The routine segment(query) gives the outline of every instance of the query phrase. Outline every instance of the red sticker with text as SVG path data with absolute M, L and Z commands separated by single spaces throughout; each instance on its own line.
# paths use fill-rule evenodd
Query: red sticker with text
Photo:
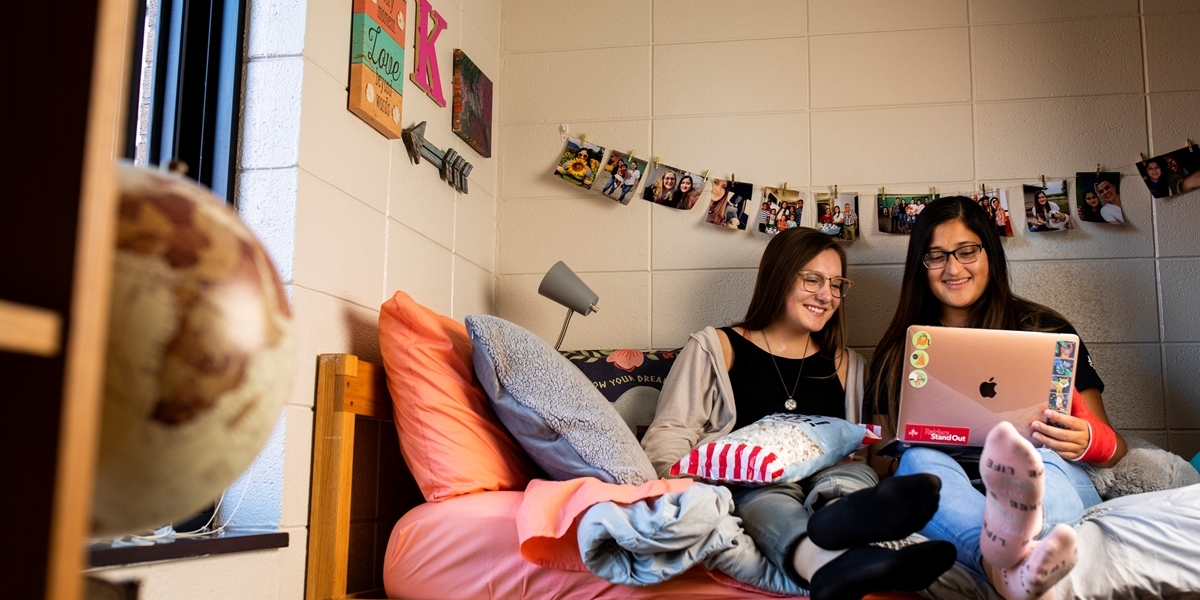
M 961 445 L 968 445 L 970 428 L 932 425 L 908 424 L 905 429 L 904 442 L 926 442 Z

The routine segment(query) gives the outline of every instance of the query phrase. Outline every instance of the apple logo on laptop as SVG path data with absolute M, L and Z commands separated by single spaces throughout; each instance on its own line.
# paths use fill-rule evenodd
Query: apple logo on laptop
M 987 398 L 993 398 L 997 395 L 995 389 L 997 385 L 994 381 L 994 376 L 986 382 L 981 383 L 979 387 L 979 392 L 982 397 Z

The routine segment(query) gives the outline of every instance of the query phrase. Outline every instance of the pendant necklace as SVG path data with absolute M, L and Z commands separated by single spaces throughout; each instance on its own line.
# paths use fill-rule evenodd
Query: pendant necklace
M 806 338 L 806 343 L 804 352 L 805 356 L 801 360 L 800 368 L 798 372 L 796 380 L 791 390 L 789 391 L 770 346 L 769 342 L 764 329 L 762 333 L 765 342 L 767 346 L 767 351 L 778 374 L 782 385 L 788 396 L 784 404 L 784 408 L 789 411 L 794 411 L 797 407 L 797 403 L 794 398 L 795 393 L 798 389 L 798 385 L 807 355 L 807 351 L 811 340 L 811 335 Z

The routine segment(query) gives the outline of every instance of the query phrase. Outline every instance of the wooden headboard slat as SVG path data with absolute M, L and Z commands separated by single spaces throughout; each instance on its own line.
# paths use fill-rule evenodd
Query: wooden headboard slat
M 370 363 L 356 360 L 357 365 L 356 376 L 343 375 L 340 402 L 342 411 L 387 421 L 393 421 L 393 410 L 390 398 L 386 388 L 383 369 Z

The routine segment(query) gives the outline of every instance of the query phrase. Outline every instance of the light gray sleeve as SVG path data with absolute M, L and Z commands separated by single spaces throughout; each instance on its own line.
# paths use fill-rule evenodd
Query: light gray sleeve
M 654 420 L 643 437 L 642 445 L 659 477 L 669 476 L 669 470 L 680 458 L 697 446 L 706 435 L 712 433 L 710 418 L 719 395 L 718 384 L 712 365 L 712 357 L 709 349 L 705 348 L 697 336 L 692 336 L 681 351 L 664 383 L 658 402 Z

